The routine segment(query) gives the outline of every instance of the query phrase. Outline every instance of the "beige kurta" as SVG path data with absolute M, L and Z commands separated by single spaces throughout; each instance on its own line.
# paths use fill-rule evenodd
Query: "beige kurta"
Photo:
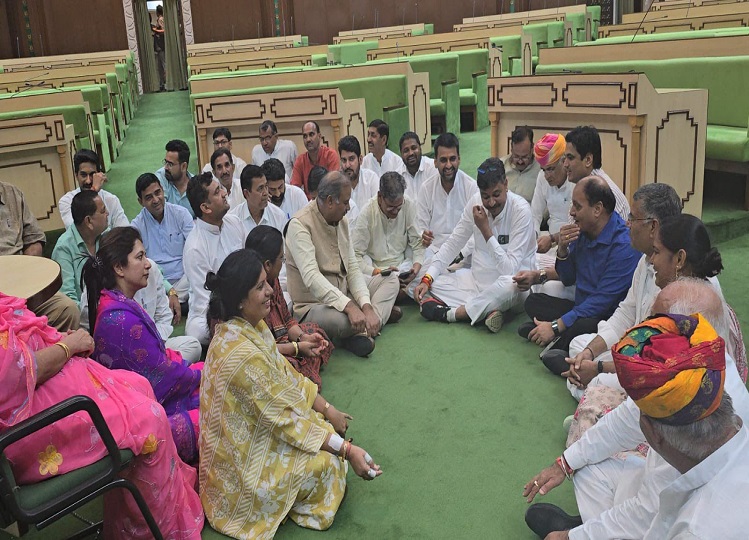
M 287 516 L 303 527 L 322 530 L 329 528 L 345 492 L 347 467 L 341 459 L 320 448 L 333 428 L 312 406 L 317 395 L 317 386 L 297 372 L 278 351 L 273 337 L 263 320 L 255 328 L 242 319 L 236 318 L 218 326 L 207 355 L 201 386 L 200 489 L 201 500 L 211 526 L 221 533 L 237 538 L 270 539 Z

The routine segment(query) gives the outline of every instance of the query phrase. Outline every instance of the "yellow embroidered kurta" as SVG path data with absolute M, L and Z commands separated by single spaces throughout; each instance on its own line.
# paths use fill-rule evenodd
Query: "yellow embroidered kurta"
M 218 532 L 237 538 L 271 538 L 287 515 L 300 526 L 323 530 L 330 527 L 345 492 L 347 466 L 338 458 L 320 448 L 333 428 L 312 406 L 317 395 L 317 386 L 296 371 L 277 350 L 275 341 L 263 320 L 255 327 L 242 319 L 236 318 L 218 326 L 208 351 L 202 377 L 200 403 L 200 496 L 209 522 Z

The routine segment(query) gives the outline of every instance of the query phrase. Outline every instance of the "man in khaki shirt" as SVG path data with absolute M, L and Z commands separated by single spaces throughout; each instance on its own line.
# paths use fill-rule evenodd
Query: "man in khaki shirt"
M 374 276 L 368 286 L 361 271 L 351 241 L 347 214 L 351 195 L 351 184 L 347 177 L 338 170 L 327 174 L 320 183 L 317 198 L 296 213 L 289 223 L 286 238 L 287 287 L 294 304 L 294 313 L 300 322 L 308 320 L 319 324 L 331 338 L 343 338 L 343 346 L 358 356 L 366 356 L 374 350 L 374 340 L 383 325 L 399 318 L 392 310 L 400 287 L 397 275 Z
M 20 189 L 10 184 L 0 182 L 0 256 L 7 255 L 19 255 L 42 256 L 42 251 L 46 238 L 44 233 L 39 227 L 37 222 Z M 35 313 L 39 316 L 47 316 L 49 324 L 61 332 L 78 329 L 80 320 L 80 313 L 75 302 L 64 294 L 58 292 L 36 309 Z
M 531 205 L 539 173 L 541 169 L 533 154 L 534 143 L 533 138 L 533 130 L 526 126 L 519 126 L 511 133 L 511 153 L 502 159 L 505 169 L 510 191 L 522 197 Z

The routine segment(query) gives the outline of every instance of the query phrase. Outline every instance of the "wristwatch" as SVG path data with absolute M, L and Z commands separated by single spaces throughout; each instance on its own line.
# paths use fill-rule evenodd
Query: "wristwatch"
M 597 362 L 597 371 L 599 374 L 603 373 L 603 368 L 604 368 L 602 359 Z
M 542 269 L 539 274 L 539 284 L 544 284 L 548 279 L 548 277 L 546 269 Z
M 173 288 L 171 288 L 168 292 L 168 296 L 171 297 L 177 297 L 178 295 L 177 291 Z
M 560 334 L 558 322 L 559 321 L 555 320 L 551 322 L 551 327 L 553 331 L 555 336 L 559 336 Z

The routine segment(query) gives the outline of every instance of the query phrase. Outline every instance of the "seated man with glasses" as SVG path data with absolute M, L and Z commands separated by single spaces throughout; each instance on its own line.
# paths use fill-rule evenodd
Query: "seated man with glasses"
M 478 170 L 477 183 L 479 192 L 470 198 L 453 232 L 441 246 L 414 292 L 414 299 L 421 304 L 421 313 L 426 319 L 445 322 L 468 321 L 473 325 L 483 322 L 490 332 L 497 333 L 501 328 L 504 320 L 503 313 L 520 304 L 527 296 L 527 292 L 519 290 L 512 277 L 520 271 L 535 269 L 536 239 L 529 205 L 524 198 L 509 191 L 503 163 L 497 158 L 489 158 L 482 163 Z M 474 242 L 472 266 L 450 273 L 445 271 L 471 238 Z
M 221 127 L 214 130 L 213 135 L 213 144 L 214 152 L 220 149 L 227 149 L 230 153 L 230 163 L 233 164 L 233 179 L 239 182 L 240 176 L 242 171 L 247 164 L 242 158 L 233 153 L 232 135 L 229 129 Z M 215 169 L 215 165 L 211 162 L 207 162 L 201 172 L 212 172 L 215 178 L 221 180 Z M 226 182 L 222 181 L 222 183 L 226 188 Z
M 98 193 L 108 212 L 107 230 L 116 227 L 129 225 L 129 221 L 117 196 L 101 188 L 107 180 L 105 174 L 99 170 L 99 159 L 96 153 L 88 149 L 80 149 L 74 156 L 74 171 L 79 187 L 63 195 L 58 204 L 59 209 L 64 226 L 68 229 L 74 222 L 71 210 L 71 206 L 74 196 L 83 190 L 93 190 Z
M 540 168 L 538 163 L 534 158 L 533 149 L 534 145 L 532 129 L 526 126 L 519 126 L 511 133 L 511 153 L 502 159 L 510 191 L 522 197 L 530 204 L 532 200 Z
M 190 152 L 189 148 L 185 142 L 181 140 L 176 139 L 168 142 L 165 147 L 166 153 L 163 162 L 163 167 L 153 173 L 158 177 L 165 195 L 167 202 L 179 205 L 187 209 L 192 217 L 196 217 L 194 213 L 187 196 L 187 188 L 189 180 L 194 176 L 188 170 L 190 156 Z
M 252 153 L 252 162 L 254 165 L 261 166 L 269 159 L 273 158 L 277 159 L 283 164 L 286 175 L 285 179 L 286 183 L 290 182 L 289 174 L 293 169 L 294 163 L 298 154 L 297 147 L 292 141 L 279 138 L 276 125 L 273 121 L 267 120 L 260 125 L 259 132 L 259 137 L 260 143 L 253 148 Z

